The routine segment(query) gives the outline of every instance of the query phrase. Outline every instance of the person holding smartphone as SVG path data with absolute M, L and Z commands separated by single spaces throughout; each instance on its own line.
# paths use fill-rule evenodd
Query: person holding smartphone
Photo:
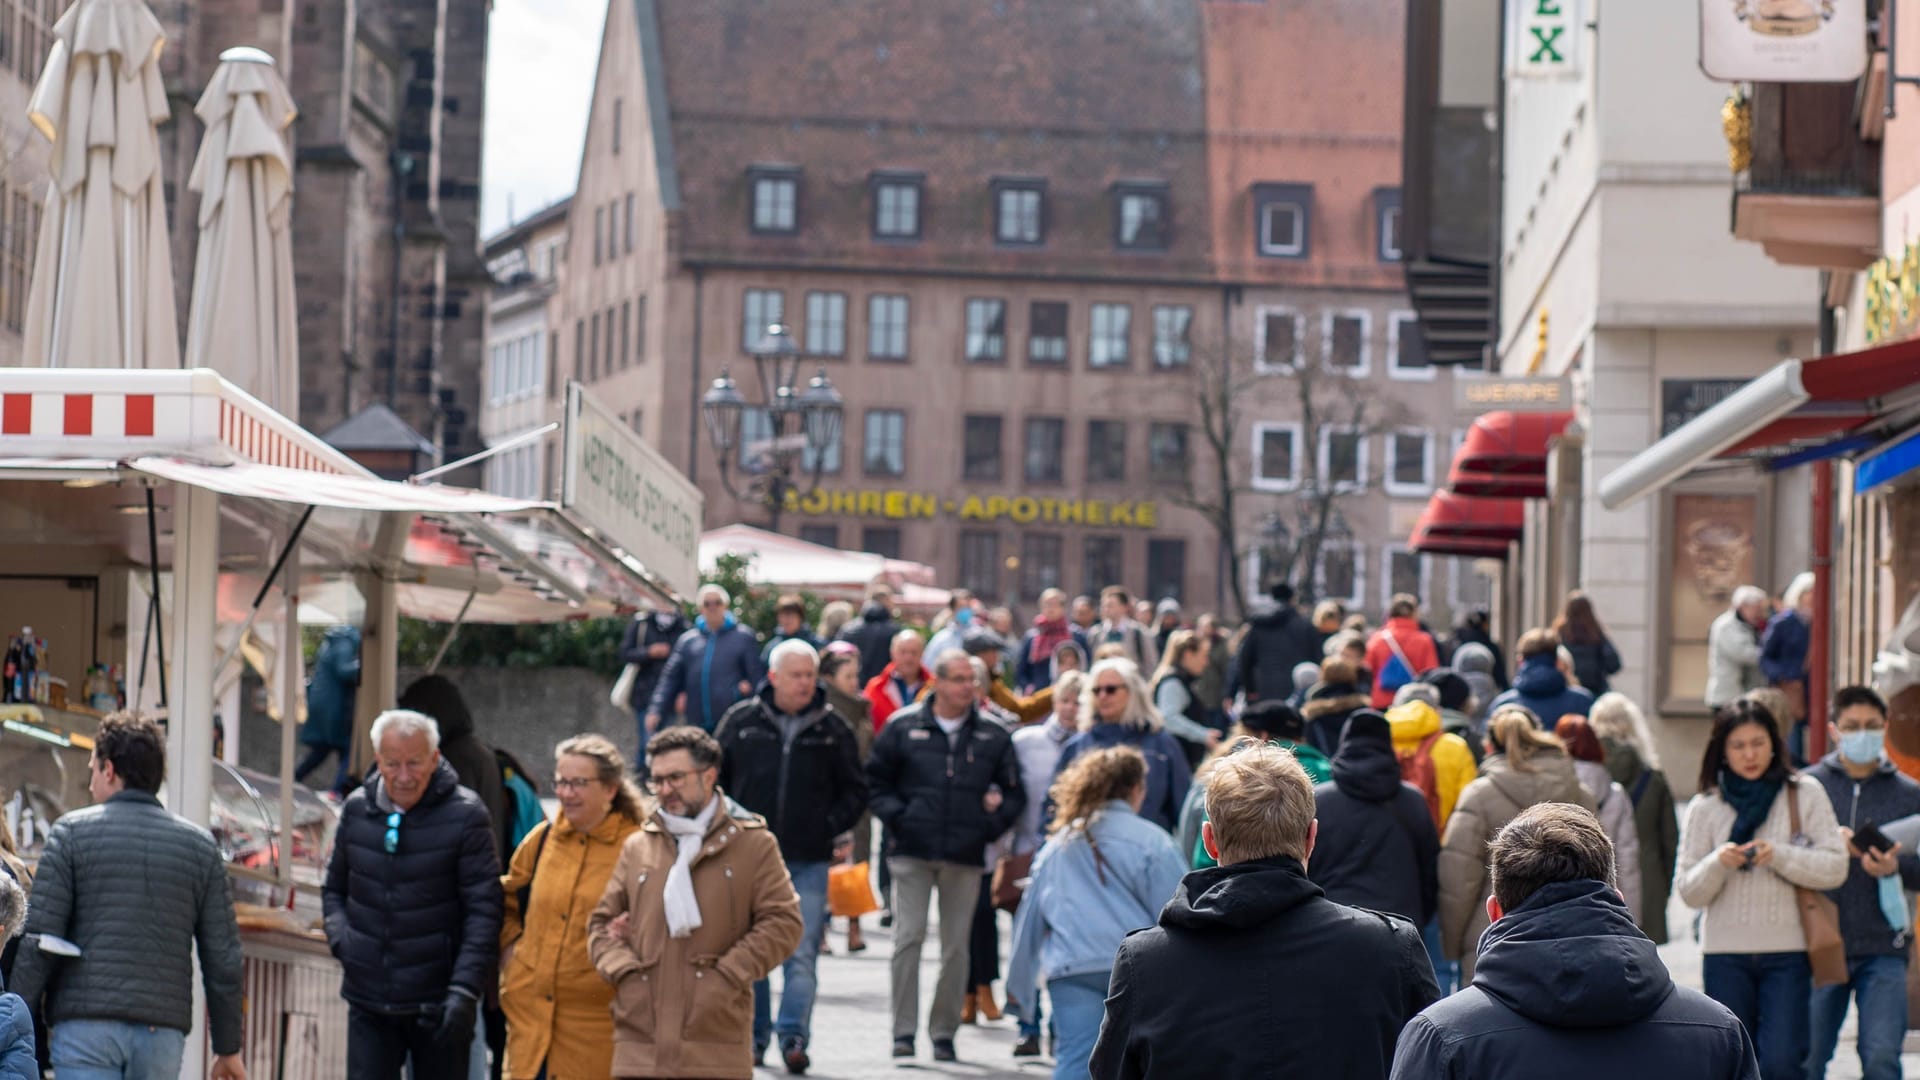
M 1858 1007 L 1858 1049 L 1864 1080 L 1893 1080 L 1901 1075 L 1901 1050 L 1907 1023 L 1907 964 L 1913 919 L 1904 893 L 1920 888 L 1920 855 L 1890 840 L 1877 825 L 1920 813 L 1920 784 L 1902 774 L 1883 753 L 1889 708 L 1877 692 L 1866 686 L 1848 686 L 1837 691 L 1830 712 L 1829 739 L 1837 749 L 1806 771 L 1827 791 L 1848 846 L 1850 861 L 1846 882 L 1828 894 L 1837 903 L 1848 960 L 1848 983 L 1813 989 L 1811 1003 L 1811 1045 L 1807 1075 L 1822 1076 L 1836 1049 L 1841 1027 L 1851 999 Z

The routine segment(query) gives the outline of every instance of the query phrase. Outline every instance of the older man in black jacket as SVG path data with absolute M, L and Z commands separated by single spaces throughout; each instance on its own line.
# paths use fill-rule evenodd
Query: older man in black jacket
M 499 861 L 487 811 L 473 792 L 459 785 L 453 768 L 439 755 L 439 731 L 432 717 L 398 709 L 381 715 L 372 726 L 379 774 L 344 803 L 322 894 L 329 945 L 345 971 L 341 993 L 349 1005 L 348 1074 L 358 1080 L 396 1080 L 410 1060 L 416 1080 L 463 1080 L 467 1077 L 477 1009 L 497 977 L 498 944 L 503 908 Z
M 1384 1080 L 1403 1025 L 1438 994 L 1420 932 L 1405 918 L 1333 903 L 1306 877 L 1316 833 L 1312 784 L 1291 752 L 1263 745 L 1216 760 L 1207 784 L 1208 819 L 1201 840 L 1220 865 L 1188 873 L 1154 927 L 1131 934 L 1120 946 L 1112 972 L 1104 1024 L 1090 1062 L 1092 1080 L 1160 1080 L 1164 1078 L 1223 1080 L 1274 1076 Z
M 215 1080 L 242 1078 L 243 997 L 241 948 L 224 861 L 210 833 L 168 812 L 156 798 L 165 774 L 164 737 L 153 721 L 116 714 L 101 722 L 90 763 L 90 791 L 96 805 L 67 814 L 53 826 L 35 878 L 25 941 L 16 958 L 11 988 L 52 1023 L 51 1056 L 57 1075 L 178 1076 L 193 1017 L 193 945 L 199 948 Z M 69 940 L 81 950 L 70 958 L 43 948 L 43 934 Z
M 1570 804 L 1544 803 L 1526 810 L 1501 830 L 1489 848 L 1493 894 L 1487 905 L 1493 924 L 1481 940 L 1472 986 L 1428 1008 L 1405 1028 L 1394 1062 L 1392 1080 L 1497 1080 L 1551 1076 L 1558 1080 L 1612 1080 L 1634 1076 L 1686 1077 L 1690 1080 L 1759 1080 L 1758 1060 L 1745 1030 L 1731 1011 L 1700 993 L 1674 985 L 1652 942 L 1637 927 L 1613 881 L 1613 847 L 1592 812 Z
M 828 875 L 836 837 L 850 830 L 866 809 L 867 789 L 852 728 L 828 703 L 826 689 L 817 681 L 818 655 L 808 642 L 790 638 L 770 650 L 768 678 L 755 696 L 735 704 L 722 719 L 714 735 L 722 748 L 718 785 L 741 806 L 764 817 L 778 842 L 800 902 L 805 929 L 800 944 L 785 962 L 778 1025 L 772 1021 L 769 980 L 755 982 L 754 1057 L 759 1061 L 774 1034 L 778 1034 L 783 1062 L 791 1073 L 803 1073 L 810 1063 L 807 1053 L 817 981 L 816 964 L 827 922 Z
M 987 845 L 1019 821 L 1027 802 L 1009 730 L 978 711 L 973 661 L 963 652 L 952 648 L 934 659 L 932 695 L 894 714 L 872 747 L 867 767 L 872 812 L 886 827 L 888 857 L 895 891 L 895 939 L 891 970 L 894 1058 L 913 1058 L 918 1021 L 920 962 L 932 893 L 940 892 L 941 961 L 928 1023 L 935 1061 L 955 1061 L 954 1035 L 959 1027 L 966 984 L 971 919 L 979 896 Z

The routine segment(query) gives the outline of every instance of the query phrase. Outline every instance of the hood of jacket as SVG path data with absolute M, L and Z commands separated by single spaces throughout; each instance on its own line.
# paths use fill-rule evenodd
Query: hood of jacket
M 1640 776 L 1648 767 L 1637 749 L 1630 743 L 1602 736 L 1601 742 L 1605 752 L 1605 766 L 1612 780 L 1620 785 L 1630 792 Z
M 892 617 L 891 611 L 885 604 L 878 602 L 868 602 L 860 611 L 860 619 L 869 624 L 881 624 L 890 621 Z
M 1333 782 L 1343 794 L 1368 802 L 1383 803 L 1394 799 L 1402 785 L 1398 759 L 1394 751 L 1389 723 L 1369 710 L 1357 714 L 1350 720 L 1331 764 Z
M 1635 925 L 1629 911 L 1613 887 L 1595 879 L 1549 884 L 1492 925 L 1482 938 L 1472 984 L 1523 1017 L 1550 1027 L 1588 1029 L 1620 1027 L 1645 1018 L 1672 994 L 1673 982 L 1654 945 Z
M 1167 929 L 1210 930 L 1242 930 L 1261 926 L 1305 902 L 1323 895 L 1322 889 L 1310 881 L 1301 862 L 1286 855 L 1198 870 L 1188 873 L 1160 915 L 1159 924 Z
M 1544 698 L 1559 695 L 1568 689 L 1568 681 L 1556 666 L 1556 659 L 1550 652 L 1527 658 L 1513 678 L 1512 685 L 1517 692 L 1525 697 Z M 1550 730 L 1559 717 L 1543 717 L 1542 721 Z
M 1370 697 L 1364 689 L 1350 684 L 1323 684 L 1313 687 L 1300 711 L 1303 718 L 1309 721 L 1336 714 L 1367 707 L 1370 703 Z
M 867 722 L 870 727 L 871 711 L 871 702 L 862 695 L 848 695 L 831 685 L 827 685 L 826 690 L 829 702 L 838 714 L 858 731 L 859 724 Z
M 1385 716 L 1391 726 L 1393 743 L 1397 746 L 1416 746 L 1423 739 L 1442 729 L 1442 719 L 1439 711 L 1422 701 L 1412 700 L 1386 710 Z
M 473 735 L 476 723 L 455 684 L 445 677 L 438 675 L 427 675 L 410 684 L 397 701 L 397 708 L 419 712 L 436 720 L 442 746 L 451 740 Z
M 1564 754 L 1540 752 L 1529 760 L 1527 770 L 1516 769 L 1504 754 L 1491 755 L 1482 765 L 1481 774 L 1514 805 L 1523 808 L 1543 802 L 1560 801 L 1591 806 L 1593 800 L 1575 772 L 1573 760 Z
M 1459 646 L 1453 657 L 1452 665 L 1457 671 L 1491 675 L 1494 664 L 1493 652 L 1486 646 L 1477 642 L 1468 642 Z
M 447 760 L 442 756 L 435 769 L 421 798 L 408 813 L 413 813 L 441 802 L 452 796 L 459 786 L 458 774 Z M 370 812 L 378 816 L 384 816 L 396 809 L 387 793 L 384 778 L 375 767 L 367 781 L 365 805 Z

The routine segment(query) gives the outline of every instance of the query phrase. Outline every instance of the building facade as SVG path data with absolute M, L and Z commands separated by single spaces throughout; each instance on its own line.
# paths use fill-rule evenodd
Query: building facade
M 749 409 L 741 445 L 719 460 L 700 421 L 701 395 L 726 370 L 751 404 L 763 402 L 752 355 L 768 323 L 785 323 L 803 354 L 802 378 L 824 371 L 847 402 L 841 440 L 818 460 L 819 486 L 780 509 L 780 526 L 813 541 L 921 561 L 984 597 L 1028 601 L 1044 587 L 1090 592 L 1112 582 L 1202 608 L 1229 604 L 1232 583 L 1262 584 L 1259 528 L 1326 477 L 1351 543 L 1316 561 L 1332 593 L 1377 612 L 1391 581 L 1454 594 L 1452 570 L 1397 553 L 1453 431 L 1449 387 L 1418 346 L 1398 260 L 1399 84 L 1349 94 L 1339 73 L 1401 46 L 1404 4 L 1387 0 L 1339 6 L 1187 0 L 1057 6 L 1017 0 L 934 20 L 907 0 L 863 0 L 831 9 L 644 0 L 610 7 L 571 222 L 570 260 L 550 396 L 570 378 L 589 383 L 706 492 L 709 525 L 773 517 L 750 492 L 767 423 Z M 1225 379 L 1233 417 L 1223 428 L 1201 403 Z M 1346 429 L 1313 412 L 1303 381 L 1339 404 Z M 1232 495 L 1233 544 L 1219 542 L 1225 494 Z
M 495 283 L 488 301 L 487 361 L 482 373 L 479 426 L 481 440 L 489 450 L 517 440 L 523 441 L 488 458 L 482 469 L 485 489 L 514 497 L 545 498 L 552 489 L 549 471 L 557 440 L 528 437 L 537 429 L 557 418 L 557 401 L 548 391 L 551 361 L 564 320 L 562 292 L 566 273 L 570 200 L 561 200 L 487 240 L 485 251 L 488 269 Z

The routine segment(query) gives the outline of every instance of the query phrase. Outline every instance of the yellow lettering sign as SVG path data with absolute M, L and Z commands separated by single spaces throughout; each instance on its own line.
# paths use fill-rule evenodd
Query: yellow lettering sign
M 971 522 L 1010 522 L 1021 526 L 1038 523 L 1123 528 L 1149 529 L 1158 528 L 1157 506 L 1154 502 L 997 495 L 969 495 L 959 499 L 943 499 L 930 493 L 895 490 L 841 490 L 817 489 L 803 496 L 790 490 L 786 495 L 786 509 L 809 516 L 837 516 L 901 520 L 936 520 L 943 515 Z

